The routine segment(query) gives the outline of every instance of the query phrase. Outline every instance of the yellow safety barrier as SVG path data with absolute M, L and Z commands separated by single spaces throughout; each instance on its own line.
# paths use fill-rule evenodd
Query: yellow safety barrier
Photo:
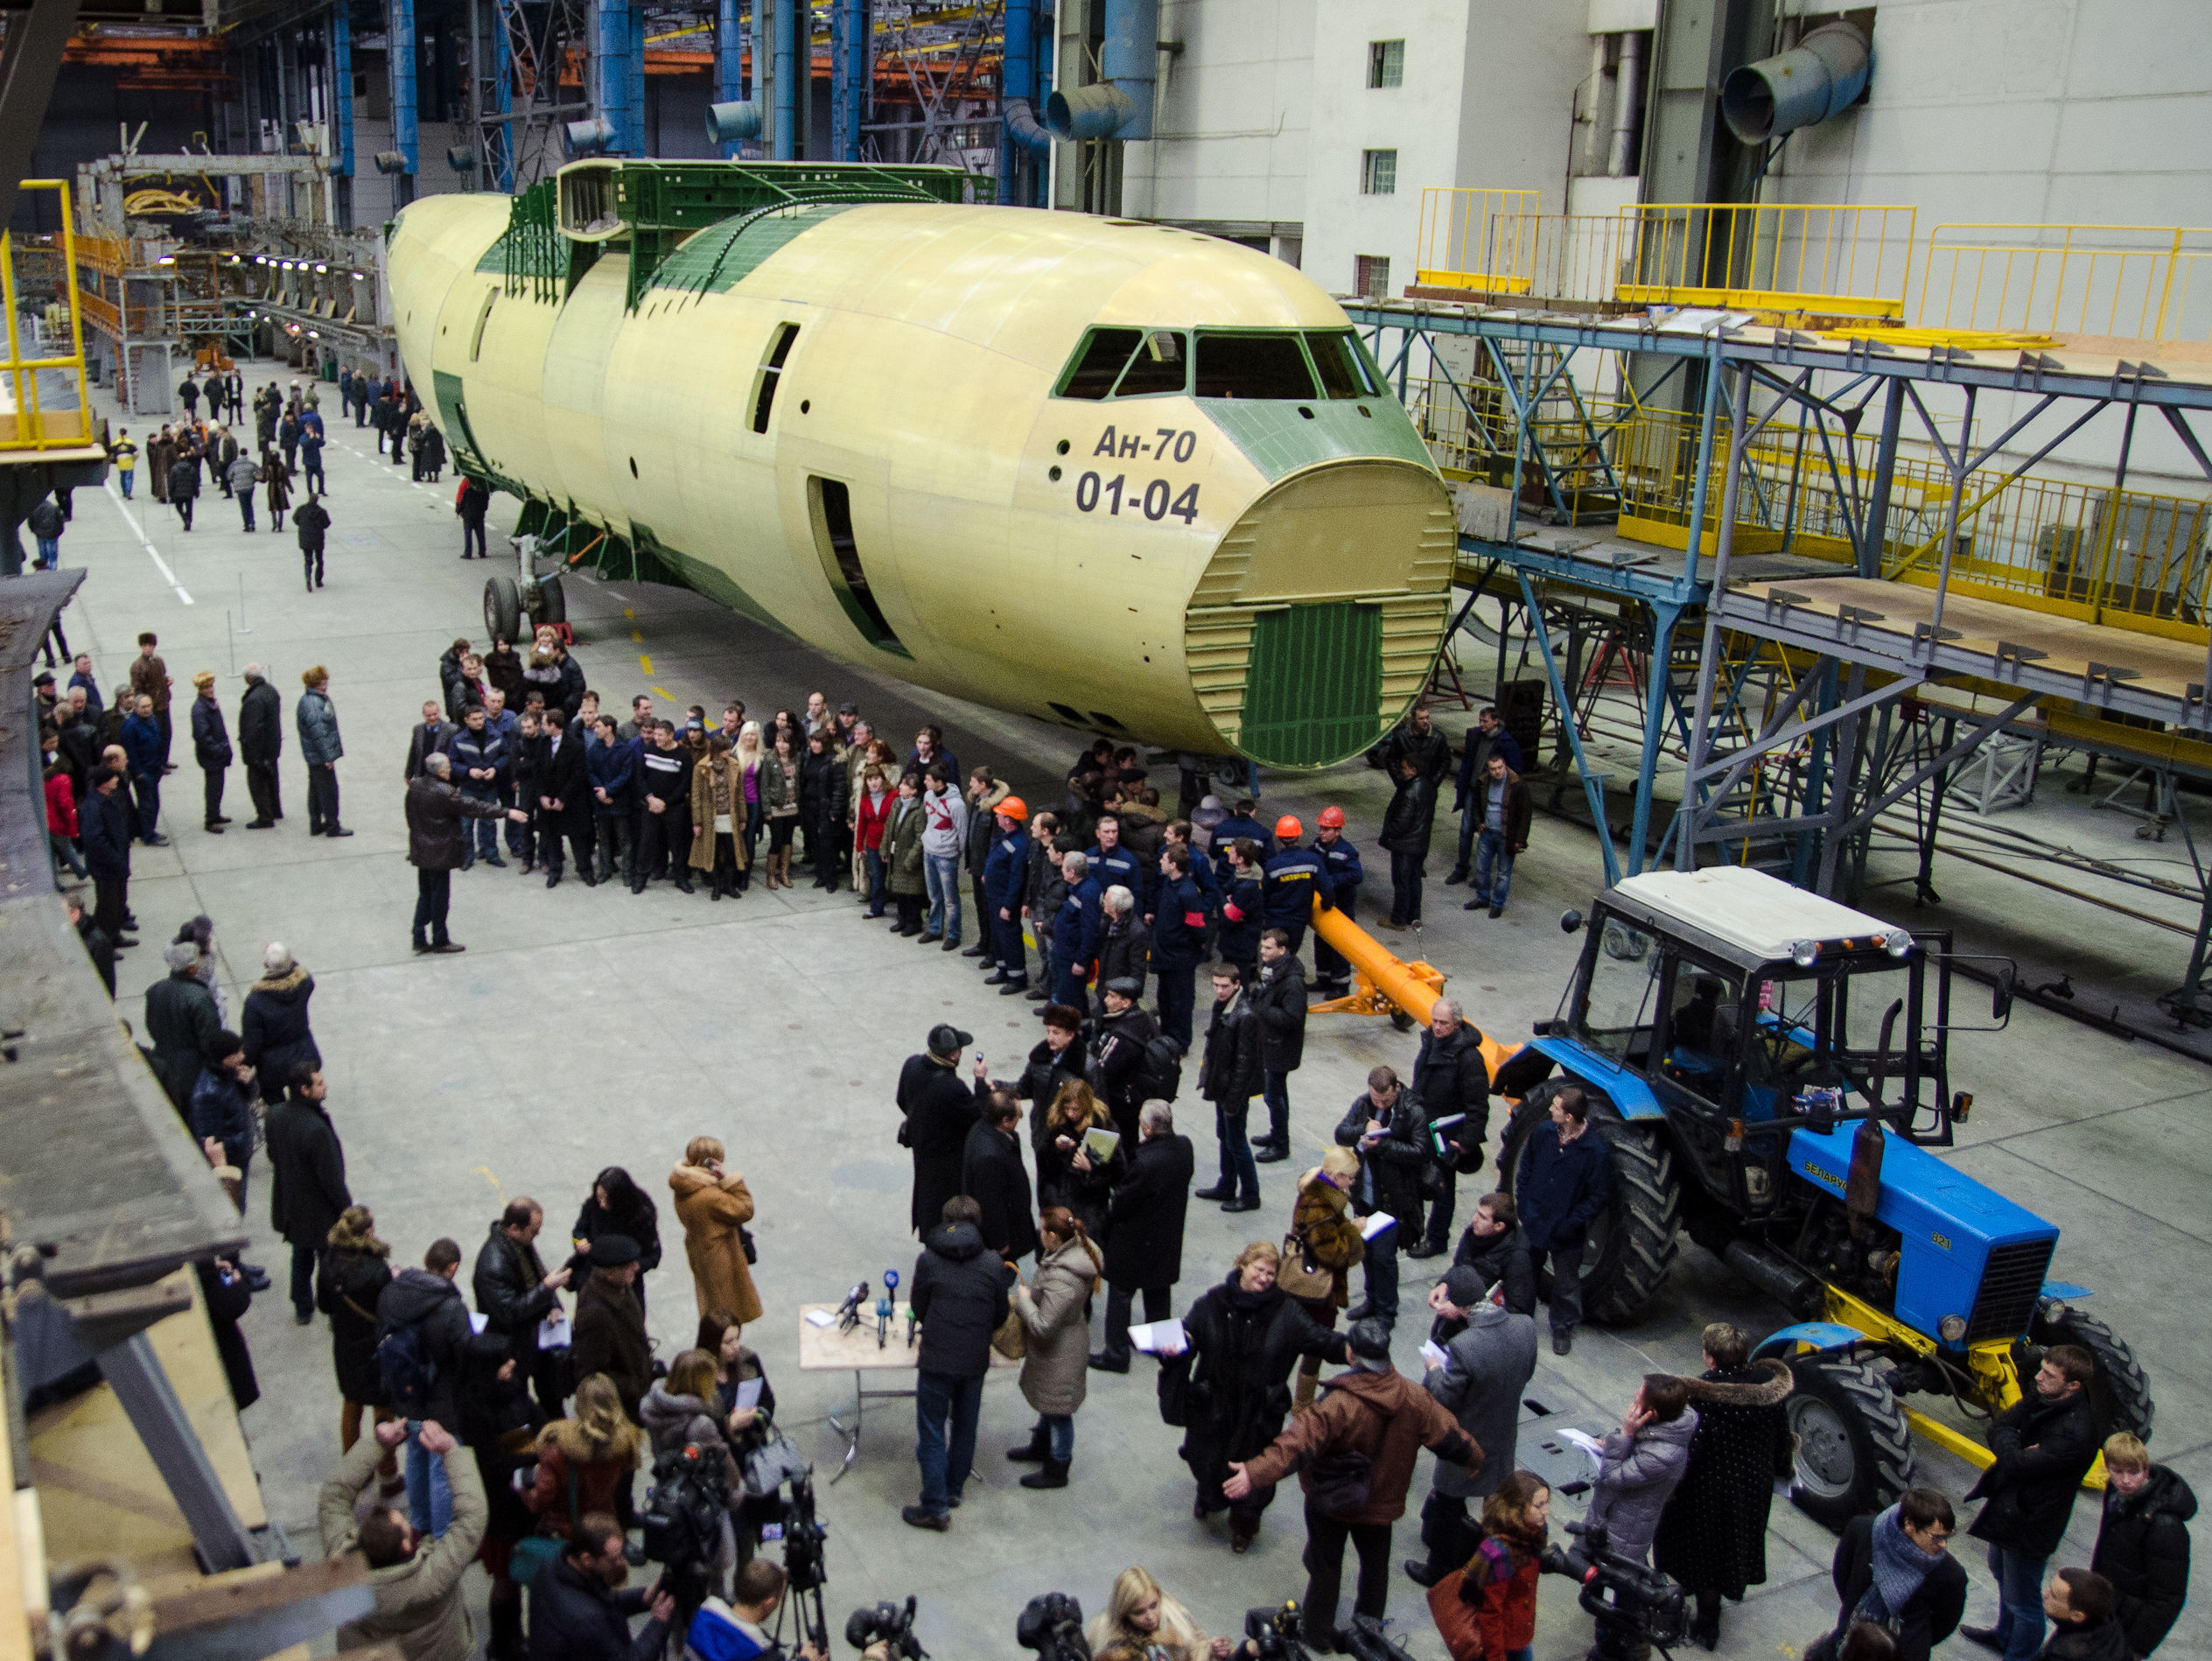
M 2212 228 L 2167 226 L 1952 222 L 1933 227 L 1922 270 L 1917 319 L 1923 328 L 1956 331 L 2089 334 L 2146 340 L 2212 340 Z
M 1416 265 L 1417 284 L 1490 292 L 1529 292 L 1534 270 L 1534 229 L 1540 208 L 1540 193 L 1530 190 L 1428 187 L 1423 193 Z
M 81 448 L 93 439 L 92 413 L 86 384 L 81 314 L 75 277 L 76 257 L 74 227 L 66 182 L 58 179 L 24 179 L 19 187 L 25 192 L 52 190 L 58 195 L 61 259 L 59 284 L 69 322 L 69 351 L 61 355 L 26 356 L 21 337 L 23 314 L 15 266 L 13 233 L 0 234 L 0 303 L 6 310 L 6 359 L 0 361 L 0 373 L 12 397 L 10 410 L 0 413 L 0 452 Z M 60 389 L 41 389 L 41 373 L 62 372 L 74 403 L 67 403 L 52 395 Z
M 1915 209 L 1904 205 L 1645 203 L 1620 209 L 1623 279 L 1615 292 L 1621 302 L 1726 308 L 1767 313 L 1903 319 L 1915 238 Z

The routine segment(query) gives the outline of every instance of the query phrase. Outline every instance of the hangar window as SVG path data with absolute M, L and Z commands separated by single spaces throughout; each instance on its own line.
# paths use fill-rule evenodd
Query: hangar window
M 1196 396 L 1246 400 L 1293 400 L 1315 396 L 1313 375 L 1296 333 L 1200 333 L 1196 340 Z

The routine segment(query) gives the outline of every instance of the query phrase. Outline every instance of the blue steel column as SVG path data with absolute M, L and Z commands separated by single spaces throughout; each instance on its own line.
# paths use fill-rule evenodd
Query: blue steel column
M 719 0 L 715 34 L 716 66 L 716 90 L 713 101 L 718 103 L 738 102 L 746 96 L 743 87 L 744 31 L 739 0 Z M 720 146 L 724 159 L 735 158 L 741 145 L 732 140 Z
M 496 109 L 503 118 L 514 114 L 514 74 L 508 26 L 508 0 L 491 0 L 493 72 L 497 90 Z M 495 185 L 500 192 L 511 193 L 514 187 L 514 127 L 510 120 L 500 125 L 497 138 L 488 146 Z
M 598 116 L 608 123 L 612 133 L 606 147 L 609 153 L 635 156 L 641 153 L 639 140 L 642 110 L 634 98 L 634 70 L 641 53 L 641 14 L 626 0 L 596 0 L 596 32 Z
M 796 116 L 799 67 L 797 58 L 802 27 L 807 28 L 810 74 L 810 17 L 804 0 L 774 0 L 772 80 L 774 106 L 771 132 L 774 160 L 788 161 L 797 158 Z
M 1609 775 L 1592 767 L 1573 718 L 1573 711 L 1529 573 L 1523 569 L 1516 571 L 1534 641 L 1585 792 L 1600 845 L 1608 887 L 1620 881 L 1622 872 L 1605 808 L 1605 785 Z
M 831 114 L 832 159 L 840 162 L 859 161 L 860 135 L 867 92 L 872 77 L 872 39 L 867 0 L 833 0 L 831 17 L 832 72 L 831 76 Z
M 352 182 L 354 170 L 354 87 L 349 11 L 342 3 L 332 8 L 332 112 L 335 131 L 335 160 L 341 226 L 350 228 L 352 221 Z
M 413 199 L 413 182 L 419 171 L 416 81 L 417 54 L 414 0 L 389 0 L 388 31 L 388 65 L 390 85 L 394 147 L 404 158 L 402 172 L 393 179 L 394 207 L 403 206 Z
M 1657 760 L 1663 736 L 1669 690 L 1671 638 L 1684 609 L 1684 605 L 1654 600 L 1649 605 L 1653 620 L 1653 640 L 1648 662 L 1647 704 L 1643 739 L 1639 762 L 1628 859 L 1628 874 L 1634 875 L 1645 869 Z

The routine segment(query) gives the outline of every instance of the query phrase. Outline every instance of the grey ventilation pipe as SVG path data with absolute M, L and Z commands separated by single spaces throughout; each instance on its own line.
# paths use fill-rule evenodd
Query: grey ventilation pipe
M 1735 137 L 1745 144 L 1760 144 L 1840 114 L 1863 94 L 1870 80 L 1873 60 L 1868 38 L 1853 24 L 1836 20 L 1809 32 L 1794 50 L 1732 70 L 1724 81 L 1720 100 L 1722 117 Z
M 564 123 L 562 130 L 562 141 L 564 152 L 571 160 L 598 156 L 612 143 L 614 134 L 612 123 L 602 118 L 590 118 Z
M 1114 137 L 1127 140 L 1149 140 L 1152 135 L 1158 55 L 1158 0 L 1106 0 L 1100 65 L 1102 82 L 1053 93 L 1046 103 L 1045 125 L 1055 137 L 1074 141 Z
M 763 112 L 756 101 L 713 103 L 709 106 L 706 116 L 706 130 L 709 141 L 718 144 L 738 143 L 759 138 L 764 128 Z
M 1606 175 L 1616 179 L 1628 176 L 1636 149 L 1636 134 L 1642 117 L 1643 84 L 1643 34 L 1630 31 L 1620 35 L 1613 123 L 1606 156 Z

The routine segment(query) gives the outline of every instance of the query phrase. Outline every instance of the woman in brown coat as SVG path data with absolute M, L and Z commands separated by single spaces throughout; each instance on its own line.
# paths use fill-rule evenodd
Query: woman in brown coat
M 711 873 L 710 899 L 718 901 L 724 894 L 739 893 L 738 877 L 750 861 L 744 830 L 746 807 L 742 795 L 742 771 L 732 758 L 727 741 L 718 734 L 707 739 L 706 752 L 696 763 L 691 778 L 691 822 L 695 831 L 689 859 L 690 867 Z
M 537 1461 L 535 1485 L 522 1494 L 525 1505 L 538 1517 L 538 1531 L 566 1538 L 575 1521 L 587 1512 L 616 1510 L 619 1493 L 626 1495 L 647 1440 L 644 1432 L 625 1413 L 617 1388 L 605 1374 L 592 1373 L 578 1381 L 572 1417 L 548 1424 L 537 1437 Z M 568 1480 L 575 1476 L 573 1495 Z
M 743 1225 L 754 1217 L 754 1204 L 741 1174 L 724 1168 L 724 1148 L 720 1139 L 698 1136 L 688 1144 L 683 1161 L 669 1176 L 676 1209 L 685 1232 L 686 1252 L 692 1272 L 699 1314 L 716 1308 L 728 1311 L 741 1325 L 759 1321 L 764 1310 L 750 1274 Z
M 1333 1284 L 1326 1296 L 1299 1297 L 1298 1301 L 1317 1324 L 1334 1329 L 1338 1312 L 1348 1306 L 1348 1282 L 1350 1269 L 1363 1261 L 1364 1245 L 1359 1226 L 1348 1214 L 1348 1196 L 1361 1170 L 1358 1154 L 1349 1148 L 1328 1148 L 1320 1165 L 1300 1178 L 1292 1228 L 1292 1243 L 1303 1248 L 1301 1261 L 1329 1274 Z M 1305 1409 L 1314 1400 L 1320 1363 L 1310 1356 L 1302 1360 L 1294 1396 L 1294 1409 Z

